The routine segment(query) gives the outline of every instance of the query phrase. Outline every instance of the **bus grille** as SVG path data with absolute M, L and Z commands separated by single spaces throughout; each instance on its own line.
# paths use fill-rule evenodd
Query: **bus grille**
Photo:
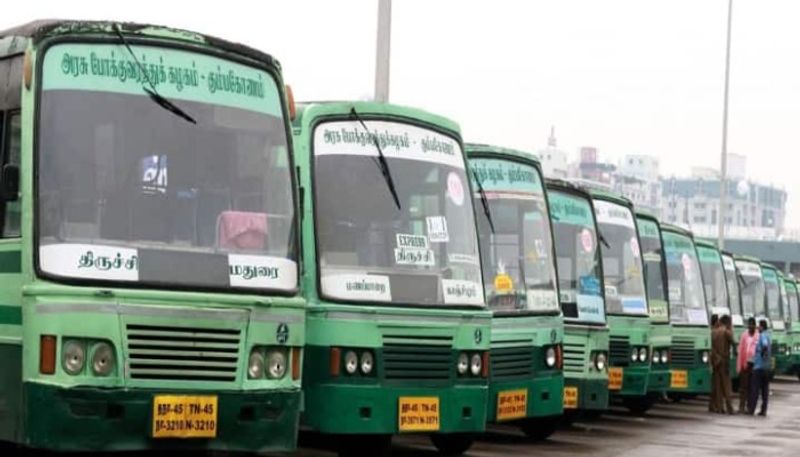
M 129 371 L 131 379 L 183 380 L 188 381 L 235 381 L 237 373 L 239 345 L 241 331 L 237 329 L 215 329 L 153 325 L 127 324 L 127 335 Z
M 383 358 L 384 376 L 387 380 L 410 381 L 435 381 L 448 380 L 451 375 L 451 370 L 454 366 L 452 346 L 452 336 L 424 336 L 420 337 L 395 335 L 384 335 Z
M 516 344 L 521 343 L 523 344 L 510 347 L 491 348 L 490 355 L 491 380 L 509 380 L 529 377 L 533 375 L 534 351 L 531 340 L 521 340 L 519 341 L 509 341 L 503 342 L 503 344 L 514 343 Z
M 583 342 L 577 343 L 571 343 L 564 341 L 563 357 L 564 371 L 566 373 L 583 373 L 588 364 L 588 356 L 586 347 Z
M 696 352 L 694 345 L 694 339 L 685 337 L 673 336 L 673 342 L 671 350 L 671 362 L 673 366 L 690 368 L 696 365 Z
M 610 347 L 609 351 L 610 359 L 610 365 L 620 367 L 628 366 L 631 352 L 629 338 L 628 336 L 612 335 L 610 337 Z

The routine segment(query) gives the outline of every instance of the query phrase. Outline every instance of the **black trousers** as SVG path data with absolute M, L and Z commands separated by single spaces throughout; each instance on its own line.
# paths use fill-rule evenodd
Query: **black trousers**
M 761 405 L 760 413 L 766 414 L 767 410 L 769 394 L 769 371 L 764 369 L 754 369 L 752 372 L 750 384 L 750 390 L 748 402 L 748 412 L 753 415 L 755 412 L 759 394 L 761 395 L 762 404 Z

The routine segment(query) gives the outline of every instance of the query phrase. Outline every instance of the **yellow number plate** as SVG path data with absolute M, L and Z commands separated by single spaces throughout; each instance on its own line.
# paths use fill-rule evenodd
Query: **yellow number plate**
M 578 387 L 565 387 L 564 392 L 563 405 L 564 409 L 578 409 Z
M 686 370 L 671 370 L 671 382 L 670 384 L 671 388 L 688 388 L 688 374 Z
M 215 438 L 217 431 L 217 416 L 218 396 L 212 396 L 155 395 L 153 402 L 152 434 L 154 438 Z
M 526 417 L 527 413 L 527 399 L 528 393 L 526 389 L 503 391 L 498 393 L 496 417 L 498 421 L 517 419 Z
M 623 367 L 609 367 L 608 371 L 609 375 L 609 382 L 608 386 L 609 390 L 621 390 L 623 385 Z
M 398 416 L 399 432 L 438 431 L 440 427 L 439 397 L 399 397 Z

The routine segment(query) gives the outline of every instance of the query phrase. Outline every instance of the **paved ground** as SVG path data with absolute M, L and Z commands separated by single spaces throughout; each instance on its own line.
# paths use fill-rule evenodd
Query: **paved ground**
M 548 457 L 601 456 L 615 457 L 748 456 L 758 457 L 773 456 L 800 456 L 800 384 L 796 378 L 779 378 L 774 382 L 768 417 L 734 416 L 713 415 L 707 412 L 707 403 L 701 399 L 674 403 L 657 404 L 645 417 L 633 417 L 621 408 L 614 408 L 598 420 L 587 422 L 577 422 L 572 426 L 558 431 L 546 442 L 539 444 L 527 443 L 519 432 L 511 427 L 494 427 L 469 451 L 468 456 L 525 456 L 532 455 Z M 405 436 L 393 440 L 392 457 L 437 456 L 436 452 L 425 437 Z M 293 455 L 299 457 L 333 457 L 334 453 L 309 447 L 303 447 Z M 303 446 L 314 444 L 304 440 Z

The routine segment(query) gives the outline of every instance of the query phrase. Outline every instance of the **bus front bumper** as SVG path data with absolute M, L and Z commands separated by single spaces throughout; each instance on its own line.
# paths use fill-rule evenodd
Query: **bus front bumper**
M 649 366 L 643 366 L 639 367 L 623 367 L 623 379 L 622 386 L 620 390 L 611 391 L 611 394 L 616 397 L 641 397 L 647 394 L 648 383 L 650 372 Z
M 565 403 L 564 412 L 579 410 L 587 410 L 602 411 L 608 408 L 609 399 L 608 380 L 604 378 L 596 379 L 590 379 L 569 377 L 564 377 L 565 391 L 568 389 L 577 389 L 577 408 L 571 407 Z
M 117 388 L 77 387 L 67 388 L 30 382 L 23 385 L 24 408 L 26 415 L 22 439 L 25 446 L 61 451 L 127 451 L 151 449 L 195 449 L 237 451 L 293 450 L 296 446 L 301 396 L 300 390 L 214 391 L 184 391 Z M 162 394 L 183 395 L 217 395 L 216 438 L 153 438 L 152 433 L 154 396 Z
M 666 391 L 670 388 L 670 382 L 671 378 L 669 369 L 663 368 L 665 369 L 659 368 L 660 369 L 651 370 L 649 376 L 647 388 L 647 393 L 662 393 Z
M 487 422 L 504 422 L 511 420 L 537 417 L 559 416 L 563 413 L 562 402 L 564 383 L 563 375 L 559 373 L 545 376 L 540 376 L 527 380 L 505 381 L 490 381 L 487 414 Z M 505 395 L 517 391 L 525 391 L 527 400 L 524 414 L 520 412 L 517 416 L 507 411 L 498 411 L 498 404 L 501 394 Z
M 431 387 L 399 386 L 351 384 L 319 384 L 304 388 L 306 404 L 302 419 L 303 425 L 317 432 L 332 434 L 388 434 L 421 432 L 432 433 L 460 433 L 481 432 L 485 430 L 488 389 L 486 385 L 452 385 Z M 400 403 L 401 397 L 438 399 L 438 427 L 425 430 L 400 430 L 399 423 Z
M 709 367 L 705 366 L 697 366 L 691 368 L 677 367 L 670 369 L 670 375 L 671 379 L 669 388 L 666 390 L 671 393 L 696 394 L 706 394 L 710 393 L 711 383 L 711 376 Z M 681 384 L 676 384 L 672 382 L 683 377 L 675 376 L 676 372 L 685 372 L 686 376 L 686 382 L 685 386 Z

